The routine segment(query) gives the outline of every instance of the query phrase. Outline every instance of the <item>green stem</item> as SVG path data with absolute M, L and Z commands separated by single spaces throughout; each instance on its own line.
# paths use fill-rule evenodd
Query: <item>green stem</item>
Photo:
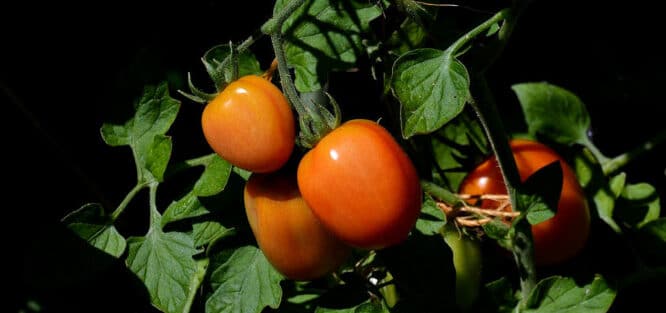
M 604 155 L 588 137 L 584 137 L 584 141 L 582 143 L 592 154 L 600 164 L 606 164 L 609 160 L 609 158 Z
M 470 41 L 475 38 L 482 33 L 488 30 L 491 26 L 500 21 L 505 19 L 510 13 L 510 8 L 505 8 L 497 13 L 493 16 L 467 33 L 452 44 L 447 50 L 450 50 L 454 55 L 458 52 Z
M 654 149 L 658 145 L 664 143 L 666 140 L 666 128 L 658 133 L 653 137 L 639 146 L 627 152 L 617 156 L 609 160 L 603 164 L 603 171 L 605 175 L 609 175 L 617 171 L 627 164 L 633 160 L 646 153 Z
M 305 107 L 298 94 L 290 75 L 282 43 L 282 36 L 279 32 L 271 35 L 271 40 L 278 64 L 278 71 L 281 83 L 287 97 L 290 101 L 300 117 L 307 114 Z
M 159 184 L 158 182 L 151 182 L 149 185 L 149 195 L 150 217 L 150 230 L 157 229 L 161 229 L 161 221 L 162 217 L 158 210 L 156 200 L 157 188 Z
M 111 215 L 111 220 L 113 223 L 126 208 L 133 198 L 137 195 L 139 191 L 145 187 L 146 187 L 146 183 L 137 183 L 130 191 L 114 211 Z
M 452 207 L 460 206 L 463 202 L 460 198 L 453 193 L 433 183 L 428 181 L 423 180 L 420 182 L 422 187 L 425 192 L 434 196 L 439 200 Z
M 482 99 L 478 102 L 471 100 L 470 103 L 476 112 L 489 140 L 490 145 L 496 157 L 505 182 L 512 206 L 516 210 L 523 213 L 526 209 L 520 203 L 516 201 L 517 197 L 516 189 L 521 183 L 517 167 L 501 120 L 485 77 L 479 76 L 476 81 L 476 87 Z M 534 248 L 531 231 L 531 225 L 523 218 L 519 218 L 514 225 L 515 234 L 512 239 L 513 255 L 519 269 L 522 299 L 526 300 L 536 284 L 536 267 L 534 261 Z

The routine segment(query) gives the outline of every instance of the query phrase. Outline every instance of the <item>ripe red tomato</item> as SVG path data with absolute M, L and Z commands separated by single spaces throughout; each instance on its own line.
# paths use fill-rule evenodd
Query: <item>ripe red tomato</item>
M 292 152 L 295 140 L 295 131 L 294 118 L 289 104 L 280 90 L 269 81 L 253 75 L 247 75 L 231 83 L 206 106 L 203 112 L 201 121 L 204 135 L 208 143 L 215 152 L 235 166 L 254 172 L 269 172 L 277 170 L 285 164 Z
M 245 185 L 244 198 L 246 212 L 249 223 L 259 246 L 270 263 L 280 272 L 287 277 L 296 280 L 312 280 L 333 271 L 341 265 L 350 254 L 351 248 L 343 243 L 322 227 L 303 199 L 298 189 L 295 175 L 282 171 L 268 174 L 253 174 Z
M 563 182 L 556 215 L 548 220 L 532 226 L 532 231 L 535 247 L 535 257 L 537 265 L 551 265 L 570 259 L 579 253 L 584 247 L 589 236 L 590 228 L 590 213 L 585 195 L 573 171 L 566 161 L 553 150 L 538 142 L 520 139 L 510 140 L 510 145 L 522 180 L 524 181 L 534 172 L 556 160 L 560 161 L 563 173 Z M 466 177 L 461 184 L 459 193 L 478 195 L 485 194 L 507 194 L 503 179 L 497 162 L 494 156 L 479 165 L 471 172 Z M 493 200 L 484 200 L 482 207 L 489 208 L 498 206 Z
M 301 160 L 298 170 L 298 184 L 305 200 L 325 227 L 348 244 L 359 248 L 370 249 L 380 249 L 403 241 L 408 235 L 420 213 L 422 194 L 417 173 L 410 159 L 397 143 L 388 131 L 376 123 L 368 120 L 351 120 L 338 127 L 324 137 Z

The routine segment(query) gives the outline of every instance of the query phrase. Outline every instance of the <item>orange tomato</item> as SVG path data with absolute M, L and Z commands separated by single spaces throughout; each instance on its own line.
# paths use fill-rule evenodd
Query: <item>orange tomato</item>
M 305 200 L 312 209 L 315 215 L 327 229 L 347 243 L 358 248 L 379 249 L 398 243 L 406 239 L 420 212 L 422 195 L 417 173 L 410 159 L 386 129 L 374 122 L 367 120 L 351 120 L 338 127 L 321 139 L 302 159 L 298 168 L 298 184 Z
M 531 227 L 534 241 L 536 264 L 541 265 L 552 265 L 570 259 L 579 253 L 584 247 L 589 236 L 590 228 L 590 214 L 588 204 L 584 193 L 573 171 L 566 161 L 553 150 L 538 142 L 520 139 L 510 140 L 510 144 L 522 181 L 526 180 L 531 174 L 554 161 L 559 160 L 562 168 L 563 174 L 562 190 L 560 196 L 556 214 L 552 218 Z M 502 176 L 497 162 L 494 155 L 479 165 L 467 175 L 461 184 L 459 191 L 462 194 L 471 194 L 475 195 L 488 194 L 507 194 Z M 497 203 L 491 200 L 484 200 L 482 207 L 488 208 L 497 207 Z
M 338 268 L 347 258 L 350 254 L 351 248 L 343 243 L 323 228 L 303 199 L 297 187 L 295 175 L 278 172 L 267 174 L 253 174 L 245 185 L 244 196 L 245 207 L 248 220 L 258 245 L 270 263 L 280 272 L 287 277 L 296 280 L 311 280 L 322 276 Z
M 295 131 L 294 118 L 290 106 L 285 97 L 279 89 L 269 81 L 254 75 L 247 75 L 231 83 L 206 106 L 202 114 L 201 122 L 204 136 L 211 148 L 221 157 L 236 166 L 254 172 L 269 172 L 277 170 L 284 165 L 291 155 L 295 141 Z

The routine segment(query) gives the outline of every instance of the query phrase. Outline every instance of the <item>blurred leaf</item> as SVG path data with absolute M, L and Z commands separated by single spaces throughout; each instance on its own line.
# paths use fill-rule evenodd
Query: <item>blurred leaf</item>
M 620 173 L 610 179 L 606 188 L 602 188 L 596 192 L 593 198 L 600 218 L 610 226 L 617 232 L 620 232 L 620 229 L 613 217 L 617 199 L 624 188 L 626 181 L 626 173 Z
M 144 283 L 150 294 L 153 305 L 164 312 L 188 312 L 187 299 L 192 293 L 197 291 L 191 288 L 191 281 L 197 277 L 197 265 L 192 257 L 196 252 L 191 238 L 185 234 L 174 232 L 165 233 L 158 229 L 151 229 L 145 237 L 134 237 L 129 239 L 129 254 L 126 261 L 128 266 Z
M 572 313 L 576 312 L 587 313 L 600 313 L 607 312 L 614 300 L 616 295 L 616 291 L 610 288 L 602 277 L 596 276 L 590 284 L 581 287 L 577 286 L 575 281 L 571 278 L 555 276 L 541 280 L 535 287 L 527 300 L 527 309 L 520 312 L 531 313 L 548 313 L 552 312 L 563 313 Z
M 123 125 L 104 124 L 101 129 L 102 137 L 106 143 L 112 146 L 129 145 L 133 151 L 138 171 L 138 178 L 140 182 L 161 181 L 165 169 L 171 153 L 171 143 L 169 138 L 164 136 L 171 126 L 177 116 L 181 102 L 169 96 L 168 86 L 165 82 L 155 87 L 150 86 L 146 87 L 136 109 L 135 115 Z
M 389 313 L 389 310 L 383 305 L 371 302 L 366 302 L 354 307 L 341 309 L 331 309 L 327 308 L 319 307 L 315 310 L 315 313 Z
M 518 189 L 517 200 L 527 212 L 526 216 L 529 223 L 533 225 L 543 222 L 551 218 L 556 214 L 558 203 L 562 189 L 562 168 L 559 161 L 555 161 L 543 167 L 529 177 Z
M 363 35 L 369 28 L 369 22 L 381 15 L 382 11 L 378 5 L 370 4 L 366 1 L 357 1 L 309 0 L 290 16 L 283 25 L 283 31 L 286 44 L 285 50 L 288 63 L 295 71 L 295 85 L 299 92 L 307 92 L 321 89 L 328 73 L 333 70 L 345 70 L 356 66 L 357 59 L 365 50 L 362 43 Z M 279 0 L 275 2 L 274 12 L 279 12 L 290 0 Z
M 392 87 L 395 95 L 401 103 L 401 116 L 402 134 L 405 139 L 418 134 L 428 134 L 437 130 L 461 113 L 470 96 L 469 91 L 470 79 L 467 70 L 463 64 L 458 61 L 450 50 L 443 51 L 429 48 L 413 50 L 403 55 L 395 61 L 393 69 Z
M 106 215 L 100 204 L 91 203 L 83 206 L 77 210 L 70 213 L 66 216 L 62 220 L 67 226 L 72 231 L 95 247 L 115 257 L 120 257 L 126 249 L 126 239 L 116 230 L 110 217 Z
M 614 217 L 619 221 L 640 227 L 651 221 L 658 219 L 660 215 L 660 200 L 656 190 L 652 185 L 645 183 L 639 183 L 637 184 L 629 184 L 625 186 L 620 197 L 617 201 Z
M 281 302 L 282 292 L 280 283 L 283 279 L 282 275 L 273 268 L 260 250 L 252 246 L 246 246 L 238 249 L 221 265 L 213 270 L 210 280 L 215 287 L 213 293 L 206 302 L 206 313 L 259 313 L 266 307 L 277 308 Z
M 202 222 L 193 224 L 192 237 L 193 238 L 195 247 L 200 247 L 205 246 L 217 240 L 234 234 L 235 230 L 232 228 L 227 228 L 215 221 L 206 221 Z
M 510 281 L 505 277 L 503 277 L 494 281 L 487 283 L 485 287 L 490 297 L 486 299 L 482 305 L 487 305 L 495 311 L 499 313 L 509 313 L 513 311 L 519 300 L 518 293 L 514 291 Z
M 425 199 L 422 206 L 421 213 L 416 223 L 416 229 L 425 235 L 434 235 L 439 234 L 440 229 L 446 224 L 446 217 L 444 213 L 437 205 L 435 201 L 431 196 L 426 194 Z
M 524 83 L 511 86 L 514 92 L 515 92 L 522 107 L 530 134 L 534 136 L 541 135 L 549 139 L 562 144 L 570 144 L 574 143 L 589 144 L 589 140 L 587 136 L 587 132 L 590 126 L 590 118 L 584 103 L 574 94 L 569 91 L 557 86 L 546 83 Z
M 397 56 L 401 55 L 422 45 L 426 38 L 427 33 L 423 25 L 411 19 L 405 19 L 400 26 L 384 43 L 387 49 Z
M 229 44 L 221 44 L 213 47 L 204 53 L 202 61 L 210 77 L 213 81 L 218 92 L 222 88 L 232 81 L 231 62 L 228 68 L 223 68 L 222 63 L 227 56 L 232 52 Z M 246 75 L 258 75 L 262 74 L 260 64 L 254 55 L 249 51 L 247 50 L 242 53 L 237 55 L 238 59 L 238 74 L 240 78 Z

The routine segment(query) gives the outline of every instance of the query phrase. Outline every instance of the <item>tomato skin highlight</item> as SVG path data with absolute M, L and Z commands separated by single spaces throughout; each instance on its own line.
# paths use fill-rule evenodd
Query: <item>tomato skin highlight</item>
M 559 160 L 563 171 L 563 182 L 556 215 L 546 221 L 532 226 L 532 231 L 535 248 L 535 256 L 537 265 L 554 265 L 570 259 L 579 253 L 585 246 L 589 236 L 591 219 L 586 196 L 573 171 L 563 158 L 550 148 L 538 142 L 522 139 L 512 139 L 510 144 L 519 172 L 522 181 L 526 180 L 531 174 L 554 161 Z M 461 184 L 459 191 L 462 194 L 471 194 L 475 195 L 488 194 L 507 194 L 503 179 L 497 162 L 494 156 L 483 162 L 467 175 Z M 491 200 L 484 200 L 481 206 L 485 208 L 492 208 L 497 207 L 496 201 Z
M 234 165 L 249 171 L 262 173 L 275 171 L 284 165 L 291 155 L 295 142 L 295 129 L 293 113 L 287 100 L 280 90 L 269 81 L 257 76 L 249 75 L 240 78 L 230 84 L 210 102 L 206 106 L 202 114 L 201 123 L 204 136 L 211 148 L 222 158 Z
M 375 122 L 358 119 L 346 122 L 325 136 L 302 159 L 298 168 L 298 184 L 304 198 L 322 224 L 334 234 L 348 244 L 361 249 L 381 249 L 404 241 L 418 218 L 422 200 L 422 193 L 417 172 L 410 159 L 387 130 Z
M 322 277 L 338 268 L 350 256 L 351 248 L 335 237 L 323 227 L 315 217 L 301 196 L 297 186 L 295 174 L 280 172 L 265 174 L 253 174 L 246 184 L 244 191 L 244 200 L 246 213 L 251 229 L 260 248 L 273 267 L 290 279 L 299 280 L 310 280 Z

